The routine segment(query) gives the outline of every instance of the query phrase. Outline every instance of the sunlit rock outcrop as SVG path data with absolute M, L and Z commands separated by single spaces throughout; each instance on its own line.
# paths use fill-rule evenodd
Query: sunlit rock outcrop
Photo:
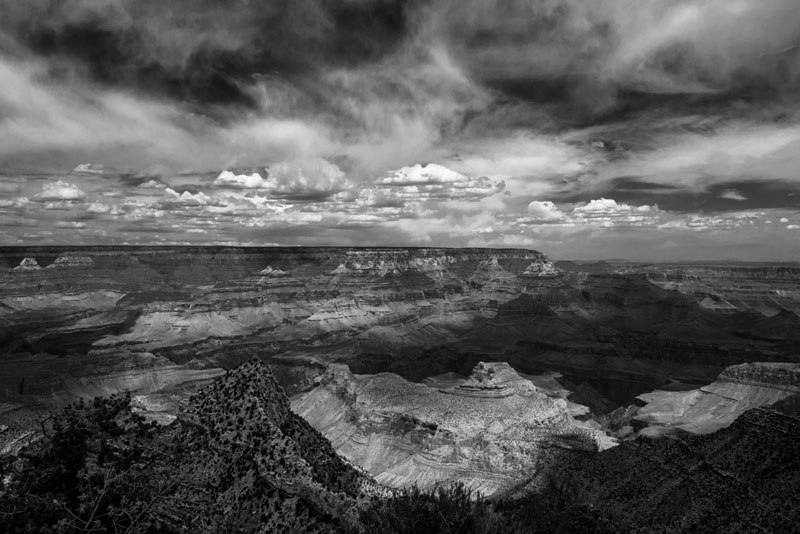
M 649 425 L 640 432 L 647 435 L 658 435 L 678 429 L 700 434 L 709 433 L 728 426 L 747 410 L 758 407 L 769 406 L 790 396 L 800 392 L 800 364 L 763 362 L 737 365 L 726 368 L 715 382 L 697 389 L 676 392 L 659 390 L 638 396 L 645 404 L 634 418 L 635 423 Z
M 17 267 L 13 268 L 13 271 L 19 272 L 20 271 L 33 271 L 40 270 L 41 268 L 36 259 L 32 257 L 25 257 L 20 263 Z
M 556 276 L 559 271 L 550 261 L 537 261 L 531 263 L 522 274 L 526 276 Z
M 59 268 L 82 267 L 91 267 L 94 263 L 91 257 L 74 254 L 62 254 L 51 264 L 45 268 Z
M 549 448 L 560 447 L 596 450 L 600 434 L 576 423 L 569 413 L 566 399 L 550 398 L 504 363 L 479 363 L 467 380 L 452 387 L 442 389 L 409 382 L 394 374 L 353 375 L 343 366 L 333 366 L 320 378 L 318 387 L 293 399 L 292 407 L 328 438 L 340 454 L 372 473 L 379 482 L 396 487 L 415 484 L 426 487 L 458 481 L 486 494 L 491 494 L 535 478 L 538 468 L 547 463 Z

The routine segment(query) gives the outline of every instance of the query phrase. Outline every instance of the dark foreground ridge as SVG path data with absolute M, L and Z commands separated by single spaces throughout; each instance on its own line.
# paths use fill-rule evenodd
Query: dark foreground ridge
M 330 444 L 301 418 L 290 411 L 288 401 L 266 364 L 248 362 L 216 381 L 195 396 L 176 422 L 166 428 L 147 423 L 130 411 L 129 399 L 117 396 L 69 407 L 54 420 L 48 438 L 23 452 L 17 461 L 3 463 L 4 476 L 10 477 L 0 496 L 0 532 L 330 532 L 340 526 L 354 507 L 375 485 L 336 455 Z
M 549 468 L 551 482 L 539 493 L 517 492 L 513 499 L 488 502 L 457 486 L 425 493 L 414 489 L 394 493 L 387 491 L 338 456 L 325 438 L 290 410 L 288 400 L 267 365 L 253 360 L 222 376 L 192 398 L 174 423 L 164 427 L 148 423 L 130 411 L 129 398 L 118 396 L 70 406 L 46 424 L 46 437 L 0 463 L 0 532 L 89 532 L 170 533 L 257 532 L 535 533 L 628 532 L 699 533 L 794 532 L 800 521 L 798 461 L 800 454 L 800 421 L 794 396 L 772 409 L 751 409 L 728 429 L 704 436 L 677 435 L 660 439 L 640 438 L 599 454 L 564 449 Z

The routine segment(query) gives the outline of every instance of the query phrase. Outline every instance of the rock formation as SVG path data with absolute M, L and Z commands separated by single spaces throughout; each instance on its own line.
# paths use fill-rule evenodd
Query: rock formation
M 264 269 L 259 272 L 262 276 L 275 277 L 288 276 L 290 274 L 280 269 L 274 269 L 270 266 L 268 266 Z
M 671 264 L 626 265 L 618 268 L 619 272 L 644 272 L 651 282 L 666 289 L 673 289 L 694 297 L 702 306 L 722 312 L 734 312 L 753 311 L 769 315 L 774 315 L 784 309 L 800 314 L 798 282 L 800 278 L 800 266 L 796 263 L 769 263 L 765 264 L 693 264 L 689 265 Z
M 396 375 L 388 373 L 354 376 L 343 366 L 332 366 L 319 379 L 319 386 L 292 399 L 292 408 L 326 436 L 341 455 L 370 472 L 379 482 L 396 488 L 416 484 L 424 488 L 458 481 L 485 494 L 491 494 L 534 479 L 541 466 L 546 464 L 550 447 L 562 447 L 595 450 L 605 437 L 571 418 L 565 399 L 550 398 L 504 363 L 479 363 L 468 379 L 452 387 L 441 389 L 408 382 Z
M 772 405 L 800 391 L 800 364 L 763 362 L 732 366 L 724 370 L 716 381 L 709 385 L 687 391 L 667 391 L 659 390 L 637 397 L 647 405 L 639 409 L 632 422 L 649 425 L 640 432 L 645 435 L 659 435 L 679 429 L 697 434 L 706 434 L 728 426 L 747 410 L 758 407 Z
M 91 257 L 72 254 L 62 254 L 51 264 L 45 268 L 59 268 L 82 267 L 91 267 L 94 263 Z
M 41 268 L 36 259 L 32 257 L 25 257 L 13 271 L 31 271 L 40 270 Z

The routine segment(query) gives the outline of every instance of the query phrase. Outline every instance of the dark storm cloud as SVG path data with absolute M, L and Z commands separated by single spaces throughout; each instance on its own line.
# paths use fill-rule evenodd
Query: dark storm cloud
M 316 109 L 342 113 L 329 91 L 343 89 L 321 76 L 333 69 L 351 69 L 389 57 L 410 39 L 450 49 L 472 78 L 508 97 L 538 103 L 568 103 L 565 113 L 601 117 L 654 106 L 686 105 L 688 95 L 702 104 L 744 96 L 755 98 L 790 94 L 800 87 L 800 18 L 794 0 L 755 1 L 635 0 L 442 0 L 418 1 L 386 0 L 170 0 L 32 0 L 24 2 L 1 0 L 0 27 L 23 49 L 50 60 L 50 77 L 78 76 L 111 86 L 123 86 L 194 103 L 202 113 L 228 117 L 222 110 L 234 104 L 251 108 L 263 106 L 263 87 L 269 89 L 270 111 L 276 115 Z M 359 92 L 374 89 L 391 98 L 402 98 L 403 87 L 390 81 L 373 88 L 355 87 Z
M 565 98 L 586 112 L 601 113 L 617 108 L 641 109 L 655 105 L 685 105 L 690 94 L 698 101 L 747 97 L 793 96 L 800 84 L 800 8 L 794 0 L 759 2 L 748 0 L 597 0 L 590 2 L 579 0 L 440 0 L 427 8 L 424 26 L 429 36 L 446 40 L 472 75 L 507 94 L 538 102 L 561 102 Z
M 5 32 L 36 54 L 52 60 L 51 76 L 71 75 L 66 67 L 70 61 L 84 75 L 100 83 L 126 86 L 205 104 L 254 104 L 246 89 L 257 76 L 276 76 L 301 83 L 321 67 L 350 66 L 378 59 L 392 50 L 407 32 L 405 3 L 398 0 L 275 0 L 267 1 L 177 0 L 166 2 L 159 0 L 35 0 L 20 2 L 8 0 L 0 4 L 0 24 Z

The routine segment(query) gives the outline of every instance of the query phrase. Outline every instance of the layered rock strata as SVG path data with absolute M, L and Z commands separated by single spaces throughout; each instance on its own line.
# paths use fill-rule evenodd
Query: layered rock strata
M 468 380 L 448 388 L 439 389 L 409 382 L 394 374 L 352 375 L 346 367 L 334 365 L 321 377 L 317 387 L 292 399 L 292 409 L 307 420 L 332 442 L 338 453 L 370 472 L 378 482 L 394 487 L 417 485 L 424 488 L 458 481 L 486 495 L 505 490 L 534 478 L 546 462 L 549 448 L 560 447 L 596 450 L 602 434 L 580 425 L 571 417 L 564 399 L 550 398 L 504 363 L 479 363 Z
M 636 396 L 677 380 L 696 385 L 711 383 L 725 367 L 749 361 L 798 361 L 799 319 L 789 310 L 769 316 L 751 310 L 731 315 L 703 307 L 693 296 L 655 286 L 646 272 L 612 273 L 604 269 L 557 271 L 543 254 L 530 250 L 490 249 L 141 247 L 0 248 L 0 264 L 9 267 L 0 277 L 0 401 L 21 405 L 60 403 L 70 398 L 127 389 L 144 396 L 187 383 L 189 388 L 254 357 L 282 365 L 281 381 L 293 394 L 305 390 L 327 363 L 345 363 L 360 375 L 393 372 L 415 382 L 451 371 L 466 376 L 479 361 L 504 361 L 525 374 L 560 373 L 560 381 L 572 394 L 571 412 L 585 404 L 595 418 L 633 402 Z
M 0 257 L 6 265 L 20 264 L 0 277 L 0 366 L 5 367 L 0 382 L 0 393 L 8 400 L 27 402 L 40 398 L 60 399 L 74 395 L 88 396 L 113 390 L 112 385 L 128 386 L 141 395 L 176 384 L 174 380 L 153 380 L 151 374 L 177 377 L 182 367 L 187 381 L 197 380 L 197 370 L 232 367 L 249 358 L 347 344 L 339 354 L 351 357 L 379 346 L 416 347 L 455 340 L 462 331 L 486 319 L 501 301 L 512 298 L 521 277 L 532 264 L 552 270 L 546 257 L 536 251 L 463 249 L 229 248 L 147 248 L 79 247 L 55 249 L 54 248 L 0 249 Z M 108 375 L 103 386 L 98 383 L 97 360 Z M 491 278 L 495 271 L 504 273 L 501 281 Z M 116 370 L 107 364 L 118 361 Z
M 688 391 L 667 391 L 659 390 L 638 396 L 645 404 L 633 419 L 634 424 L 647 425 L 640 433 L 644 435 L 659 435 L 679 429 L 697 434 L 706 434 L 728 426 L 747 410 L 758 407 L 769 406 L 800 392 L 800 364 L 766 362 L 736 365 L 728 368 L 720 374 L 718 380 L 706 386 Z

